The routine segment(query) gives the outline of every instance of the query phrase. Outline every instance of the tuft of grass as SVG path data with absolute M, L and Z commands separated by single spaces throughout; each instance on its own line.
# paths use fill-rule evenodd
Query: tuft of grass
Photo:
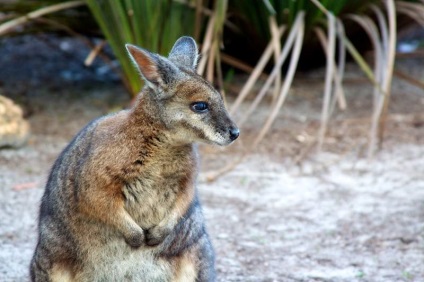
M 59 11 L 73 8 L 84 5 L 84 1 L 70 1 L 66 2 L 50 5 L 46 7 L 42 7 L 35 10 L 22 16 L 9 20 L 0 24 L 0 36 L 6 34 L 12 30 L 16 27 L 35 19 L 39 18 L 48 14 L 54 13 Z
M 230 10 L 238 8 L 243 11 L 243 17 L 251 21 L 255 30 L 265 36 L 270 42 L 235 102 L 230 112 L 236 112 L 240 104 L 248 95 L 252 86 L 258 78 L 264 67 L 271 57 L 271 43 L 275 37 L 271 31 L 278 28 L 267 28 L 266 15 L 275 17 L 280 28 L 289 27 L 289 33 L 282 38 L 283 50 L 288 46 L 293 30 L 297 28 L 295 19 L 297 15 L 304 14 L 303 26 L 308 35 L 302 40 L 302 44 L 318 39 L 321 44 L 327 59 L 325 85 L 320 127 L 317 138 L 319 151 L 324 142 L 328 124 L 336 102 L 343 111 L 347 106 L 342 87 L 343 74 L 347 51 L 351 55 L 373 84 L 374 108 L 371 117 L 371 128 L 369 136 L 369 143 L 368 156 L 372 157 L 377 148 L 381 148 L 384 135 L 385 122 L 387 118 L 394 67 L 397 22 L 396 18 L 397 10 L 424 25 L 424 3 L 416 1 L 397 1 L 393 0 L 373 1 L 351 1 L 343 0 L 337 1 L 325 0 L 285 1 L 274 0 L 264 1 L 262 7 L 249 6 L 246 2 L 235 0 Z M 282 107 L 286 94 L 283 94 L 290 86 L 294 74 L 290 72 L 295 66 L 287 71 L 283 86 L 279 85 L 279 80 L 276 68 L 281 68 L 281 64 L 275 63 L 274 69 L 252 103 L 248 111 L 244 113 L 239 123 L 243 123 L 247 118 L 254 111 L 273 83 L 275 88 L 280 88 L 281 93 L 279 101 L 274 100 L 270 107 L 269 116 L 253 144 L 252 148 L 257 147 L 267 132 L 276 117 L 276 112 Z M 353 20 L 363 28 L 373 44 L 375 55 L 374 70 L 370 67 L 360 52 L 355 48 L 355 44 L 345 32 L 345 23 Z M 285 61 L 286 54 L 274 52 L 274 62 Z M 292 52 L 292 59 L 296 52 Z
M 402 272 L 402 276 L 407 280 L 412 280 L 414 279 L 414 275 L 413 275 L 408 271 L 406 270 Z
M 229 12 L 242 22 L 249 26 L 249 29 L 254 31 L 255 36 L 264 42 L 268 42 L 271 38 L 271 32 L 268 23 L 268 16 L 271 15 L 275 16 L 278 25 L 292 26 L 297 15 L 301 11 L 305 11 L 305 33 L 312 32 L 318 26 L 322 26 L 326 20 L 326 14 L 309 0 L 268 0 L 256 1 L 234 0 L 229 2 Z M 342 16 L 347 13 L 362 13 L 367 5 L 378 2 L 377 0 L 359 0 L 355 1 L 343 0 L 321 0 L 320 2 L 323 7 L 337 17 Z M 304 40 L 309 41 L 308 37 Z
M 365 278 L 365 274 L 364 271 L 360 270 L 359 270 L 356 275 L 356 277 L 360 279 L 364 279 Z
M 141 87 L 141 82 L 139 76 L 127 55 L 124 45 L 128 43 L 134 44 L 155 52 L 162 54 L 168 53 L 171 49 L 175 41 L 182 35 L 193 35 L 194 31 L 195 9 L 183 2 L 168 0 L 158 0 L 154 1 L 144 0 L 85 0 L 108 42 L 121 65 L 123 72 L 123 79 L 125 84 L 133 96 L 139 92 Z

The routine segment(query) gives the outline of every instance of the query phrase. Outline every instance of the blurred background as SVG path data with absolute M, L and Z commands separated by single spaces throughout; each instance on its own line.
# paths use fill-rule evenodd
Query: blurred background
M 177 39 L 184 34 L 194 37 L 199 45 L 200 59 L 197 70 L 223 94 L 230 112 L 241 129 L 241 139 L 227 149 L 201 146 L 202 168 L 199 187 L 210 232 L 216 248 L 219 281 L 423 281 L 424 274 L 424 76 L 424 1 L 412 0 L 347 1 L 343 0 L 87 0 L 79 1 L 38 0 L 0 0 L 0 246 L 0 281 L 26 281 L 28 264 L 34 248 L 38 205 L 49 169 L 59 153 L 79 130 L 91 119 L 129 107 L 142 87 L 142 82 L 127 55 L 124 44 L 131 43 L 166 56 Z
M 423 3 L 419 1 L 321 1 L 314 0 L 266 1 L 196 1 L 53 1 L 23 1 L 3 0 L 1 14 L 2 61 L 1 82 L 4 94 L 21 93 L 50 81 L 50 87 L 76 84 L 81 85 L 92 81 L 121 83 L 130 97 L 134 97 L 140 91 L 142 84 L 123 47 L 124 43 L 132 43 L 161 54 L 167 54 L 178 37 L 185 35 L 193 36 L 200 44 L 201 57 L 197 71 L 218 87 L 225 96 L 236 100 L 230 108 L 232 113 L 238 112 L 240 104 L 250 97 L 250 106 L 240 118 L 242 124 L 264 100 L 271 97 L 268 116 L 252 146 L 257 147 L 269 130 L 286 99 L 294 77 L 304 78 L 319 68 L 324 69 L 322 99 L 320 126 L 317 137 L 318 147 L 322 148 L 329 121 L 334 111 L 346 109 L 349 105 L 342 83 L 350 83 L 347 64 L 352 61 L 371 85 L 373 94 L 370 102 L 371 128 L 368 134 L 368 156 L 372 156 L 376 149 L 381 146 L 384 135 L 384 126 L 388 114 L 393 76 L 422 89 L 423 85 L 419 75 L 394 67 L 396 58 L 415 59 L 422 57 L 423 33 Z M 52 80 L 51 72 L 58 74 Z

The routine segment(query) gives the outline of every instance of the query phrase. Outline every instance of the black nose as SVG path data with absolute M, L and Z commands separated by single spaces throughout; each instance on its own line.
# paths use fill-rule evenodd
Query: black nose
M 230 134 L 230 138 L 232 141 L 238 138 L 239 134 L 240 133 L 238 128 L 236 127 L 232 127 L 229 132 Z

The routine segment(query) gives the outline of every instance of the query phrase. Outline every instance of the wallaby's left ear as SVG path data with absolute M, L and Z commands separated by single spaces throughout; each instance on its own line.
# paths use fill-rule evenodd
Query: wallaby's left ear
M 195 41 L 192 37 L 184 36 L 178 39 L 174 45 L 168 57 L 171 61 L 177 65 L 194 70 L 195 70 L 197 64 L 198 58 L 198 51 L 197 46 Z
M 164 87 L 168 84 L 174 79 L 178 72 L 177 67 L 173 63 L 168 61 L 167 59 L 146 50 L 130 44 L 125 44 L 126 48 L 132 60 L 135 64 L 144 79 L 149 87 L 154 88 L 160 87 Z

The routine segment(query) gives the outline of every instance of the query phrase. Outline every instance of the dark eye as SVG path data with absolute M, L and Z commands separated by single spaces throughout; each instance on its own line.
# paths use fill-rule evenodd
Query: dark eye
M 195 102 L 191 104 L 191 108 L 194 112 L 199 113 L 204 113 L 208 111 L 208 104 L 205 102 Z

